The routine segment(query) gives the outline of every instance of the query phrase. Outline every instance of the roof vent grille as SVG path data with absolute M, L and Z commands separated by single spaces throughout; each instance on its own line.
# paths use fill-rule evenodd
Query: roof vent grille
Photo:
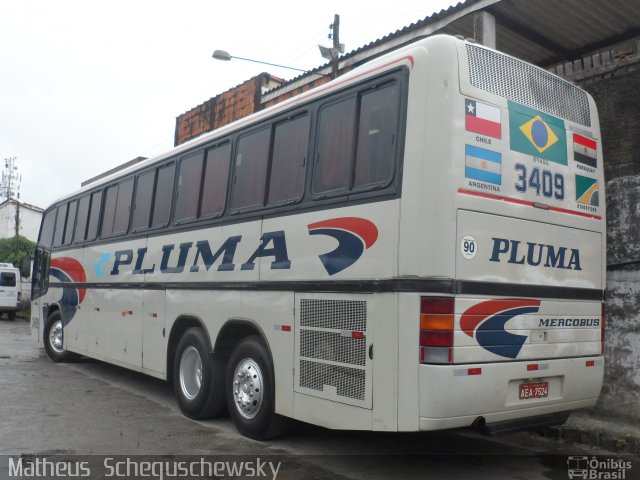
M 509 56 L 482 47 L 466 44 L 469 63 L 469 72 L 471 85 L 521 104 L 582 125 L 591 126 L 589 104 L 587 94 L 577 87 L 544 70 L 538 68 Z

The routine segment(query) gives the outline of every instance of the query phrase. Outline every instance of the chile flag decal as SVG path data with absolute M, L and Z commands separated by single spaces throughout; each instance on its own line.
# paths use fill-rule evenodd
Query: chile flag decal
M 333 237 L 339 242 L 335 250 L 319 256 L 321 262 L 329 275 L 334 275 L 344 270 L 355 263 L 366 249 L 370 248 L 378 240 L 378 230 L 375 224 L 366 219 L 357 217 L 341 217 L 308 224 L 309 235 L 325 235 Z

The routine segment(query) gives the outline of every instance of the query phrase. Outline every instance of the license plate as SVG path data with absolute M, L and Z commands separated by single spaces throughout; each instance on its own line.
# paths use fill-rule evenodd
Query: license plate
M 546 398 L 548 395 L 548 382 L 537 382 L 535 383 L 524 383 L 519 385 L 519 399 L 542 398 Z

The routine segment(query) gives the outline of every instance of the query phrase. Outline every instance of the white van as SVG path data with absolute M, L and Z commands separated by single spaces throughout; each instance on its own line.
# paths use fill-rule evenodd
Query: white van
M 19 269 L 8 263 L 0 263 L 0 313 L 7 313 L 8 320 L 15 320 L 16 314 L 20 307 L 21 295 L 21 278 Z

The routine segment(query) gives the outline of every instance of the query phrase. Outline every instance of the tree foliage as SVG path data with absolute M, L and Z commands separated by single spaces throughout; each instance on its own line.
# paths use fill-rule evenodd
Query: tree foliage
M 0 263 L 10 263 L 19 268 L 24 256 L 29 255 L 32 259 L 34 256 L 36 244 L 32 241 L 23 236 L 19 236 L 17 242 L 15 237 L 0 239 Z

